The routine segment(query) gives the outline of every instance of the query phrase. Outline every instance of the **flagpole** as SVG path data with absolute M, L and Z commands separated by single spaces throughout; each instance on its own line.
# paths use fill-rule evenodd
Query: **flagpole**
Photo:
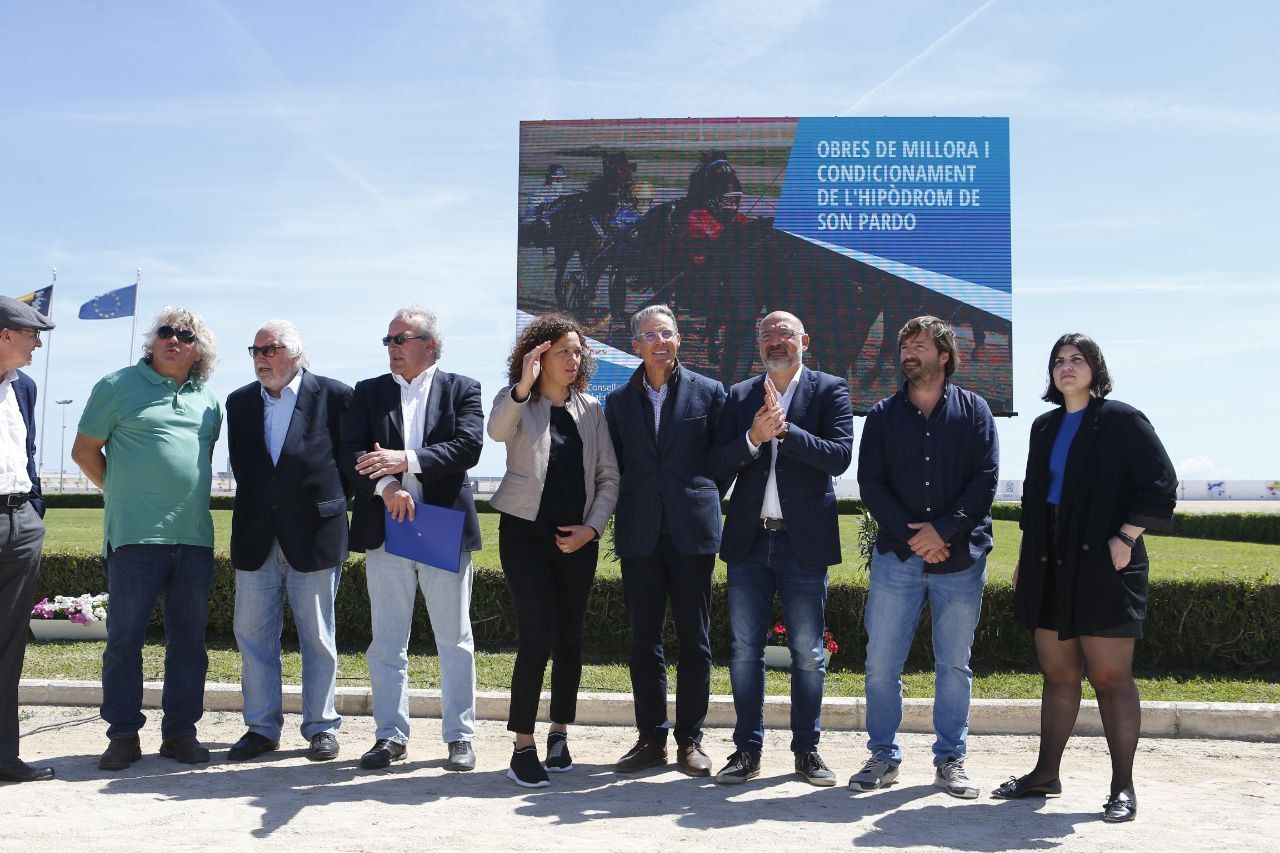
M 136 335 L 136 321 L 139 305 L 138 295 L 140 292 L 141 272 L 141 268 L 136 268 L 134 309 L 132 315 L 130 339 L 130 345 L 126 362 L 126 366 L 132 363 L 132 349 Z
M 53 330 L 48 330 L 48 341 L 45 345 L 46 361 L 43 386 L 44 392 L 43 398 L 40 431 L 40 448 L 37 475 L 41 473 L 43 466 L 45 427 L 47 412 L 47 405 L 49 393 L 49 370 L 51 355 L 51 345 Z M 51 288 L 56 285 L 57 275 L 57 270 L 55 266 L 51 271 L 52 275 Z M 52 316 L 52 303 L 51 299 L 47 316 Z M 52 298 L 52 288 L 50 294 Z

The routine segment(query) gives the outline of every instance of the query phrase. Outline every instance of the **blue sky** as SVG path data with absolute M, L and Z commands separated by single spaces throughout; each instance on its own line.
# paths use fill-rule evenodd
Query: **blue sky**
M 596 3 L 477 0 L 468 3 L 174 2 L 43 1 L 0 5 L 0 200 L 0 292 L 18 295 L 48 283 L 50 267 L 58 267 L 48 398 L 68 398 L 68 432 L 96 378 L 125 363 L 129 320 L 77 321 L 79 303 L 143 274 L 142 322 L 167 302 L 204 313 L 223 350 L 212 384 L 221 397 L 253 378 L 245 348 L 262 320 L 289 317 L 303 330 L 315 371 L 352 382 L 387 370 L 380 339 L 395 308 L 417 301 L 439 311 L 446 337 L 445 368 L 477 377 L 492 396 L 514 332 L 518 121 L 526 119 L 716 116 L 940 115 L 1009 116 L 1011 138 L 1015 401 L 1020 417 L 1000 421 L 1003 478 L 1022 478 L 1030 419 L 1040 411 L 1048 347 L 1062 331 L 1086 331 L 1102 343 L 1121 398 L 1149 414 L 1183 477 L 1259 479 L 1280 477 L 1276 400 L 1263 381 L 1280 311 L 1280 285 L 1274 273 L 1280 145 L 1280 6 L 1265 2 L 853 2 L 709 0 L 610 7 Z M 50 402 L 44 465 L 57 469 L 59 412 Z M 489 444 L 476 473 L 501 474 L 503 448 Z M 30 370 L 44 384 L 44 356 Z

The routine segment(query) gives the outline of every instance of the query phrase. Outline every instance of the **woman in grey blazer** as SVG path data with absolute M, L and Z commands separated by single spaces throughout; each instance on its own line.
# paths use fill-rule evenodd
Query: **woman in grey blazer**
M 512 677 L 508 729 L 516 735 L 508 777 L 525 788 L 549 785 L 547 773 L 573 769 L 567 743 L 567 725 L 574 721 L 581 671 L 583 622 L 598 557 L 598 540 L 617 501 L 619 472 L 601 405 L 585 391 L 595 364 L 580 328 L 570 317 L 550 315 L 533 320 L 522 332 L 508 360 L 508 383 L 495 398 L 487 426 L 490 437 L 507 445 L 506 473 L 490 504 L 501 513 L 499 533 L 500 558 L 518 619 L 520 642 Z M 539 762 L 534 737 L 534 728 L 547 659 L 552 659 L 550 727 L 545 763 Z

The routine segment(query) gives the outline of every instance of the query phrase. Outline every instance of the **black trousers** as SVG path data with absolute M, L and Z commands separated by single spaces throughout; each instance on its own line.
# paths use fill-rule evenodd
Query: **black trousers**
M 594 540 L 572 554 L 564 554 L 557 548 L 553 526 L 503 514 L 499 524 L 499 555 L 518 620 L 519 646 L 512 676 L 508 730 L 520 734 L 533 734 L 547 662 L 552 659 L 550 717 L 552 723 L 567 724 L 574 722 L 582 665 L 582 639 L 586 605 L 594 578 L 598 555 L 598 542 Z
M 17 507 L 0 507 L 0 764 L 17 758 L 19 754 L 18 693 L 29 629 L 29 621 L 38 577 L 41 549 L 45 533 L 43 521 L 29 502 Z
M 678 644 L 675 731 L 677 742 L 689 739 L 700 741 L 708 708 L 712 659 L 709 636 L 711 601 L 711 580 L 716 555 L 680 556 L 667 534 L 662 534 L 655 552 L 647 557 L 621 559 L 623 585 L 631 637 L 629 661 L 637 729 L 642 739 L 664 743 L 668 731 L 666 662 L 663 640 L 669 598 Z

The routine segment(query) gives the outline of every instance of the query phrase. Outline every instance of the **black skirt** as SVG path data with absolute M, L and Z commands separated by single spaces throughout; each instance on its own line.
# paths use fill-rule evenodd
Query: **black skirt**
M 1058 632 L 1060 640 L 1067 640 L 1082 636 L 1102 638 L 1128 638 L 1137 639 L 1143 636 L 1143 619 L 1129 620 L 1114 626 L 1093 630 L 1079 634 L 1064 633 L 1059 631 L 1057 616 L 1057 580 L 1058 562 L 1056 558 L 1057 545 L 1056 540 L 1057 505 L 1046 503 L 1047 519 L 1047 555 L 1038 628 Z

